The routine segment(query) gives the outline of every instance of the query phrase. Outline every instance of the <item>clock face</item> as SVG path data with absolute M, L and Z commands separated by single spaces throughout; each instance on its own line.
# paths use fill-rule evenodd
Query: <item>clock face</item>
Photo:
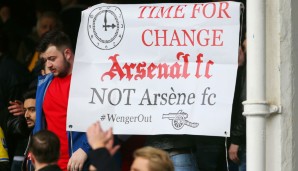
M 94 45 L 100 49 L 104 50 L 108 50 L 112 49 L 118 45 L 121 41 L 122 40 L 125 28 L 123 17 L 120 8 L 113 6 L 102 6 L 104 7 L 99 7 L 93 10 L 90 14 L 88 18 L 88 34 L 90 39 Z

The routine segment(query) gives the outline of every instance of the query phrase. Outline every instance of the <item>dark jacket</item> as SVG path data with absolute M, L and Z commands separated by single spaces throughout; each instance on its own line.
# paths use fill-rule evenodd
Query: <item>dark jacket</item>
M 14 129 L 15 125 L 15 122 L 19 117 L 14 116 L 8 112 L 9 101 L 22 100 L 22 96 L 28 85 L 30 81 L 30 76 L 28 71 L 17 62 L 11 58 L 8 57 L 1 54 L 0 59 L 0 125 L 3 130 L 8 145 L 8 149 L 9 155 L 11 160 L 16 151 L 16 147 L 18 144 L 20 136 L 14 134 L 17 130 Z
M 112 156 L 111 156 L 106 148 L 100 148 L 90 151 L 90 152 L 88 156 L 90 160 L 90 163 L 99 171 L 119 171 L 122 169 L 120 169 L 115 161 Z
M 237 73 L 236 85 L 235 90 L 233 104 L 232 112 L 231 127 L 231 134 L 230 139 L 231 143 L 239 145 L 243 145 L 246 144 L 246 118 L 242 114 L 244 110 L 242 102 L 246 100 L 246 65 L 239 67 Z
M 49 165 L 42 168 L 37 171 L 62 171 L 59 167 L 59 166 L 55 164 L 53 165 Z
M 154 135 L 150 136 L 147 136 L 146 145 L 152 146 L 156 148 L 159 148 L 164 150 L 177 149 L 189 149 L 193 148 L 194 144 L 193 137 L 195 136 L 187 135 Z

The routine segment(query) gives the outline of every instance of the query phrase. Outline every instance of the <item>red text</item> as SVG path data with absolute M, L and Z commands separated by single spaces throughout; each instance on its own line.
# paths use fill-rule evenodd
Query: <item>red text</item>
M 158 63 L 160 64 L 142 62 L 140 63 L 124 63 L 123 67 L 118 62 L 117 58 L 120 54 L 116 54 L 113 56 L 108 57 L 113 63 L 109 71 L 105 72 L 101 77 L 101 80 L 104 81 L 104 77 L 108 76 L 111 80 L 117 76 L 121 80 L 125 78 L 129 80 L 133 79 L 136 80 L 147 78 L 151 79 L 155 78 L 160 79 L 169 79 L 167 78 L 176 79 L 182 78 L 187 79 L 190 75 L 189 70 L 188 72 L 189 59 L 188 59 L 190 55 L 182 52 L 178 52 L 176 56 L 177 60 L 182 60 L 182 63 L 176 62 L 172 64 L 164 63 Z M 196 63 L 196 71 L 194 75 L 197 79 L 203 76 L 208 79 L 213 76 L 210 73 L 210 68 L 214 63 L 211 59 L 207 62 L 203 62 L 203 53 L 198 53 Z M 205 71 L 202 72 L 202 65 L 205 65 Z
M 223 30 L 221 29 L 214 29 L 210 30 L 206 29 L 194 30 L 196 29 L 186 30 L 185 29 L 179 30 L 153 30 L 147 29 L 143 31 L 142 36 L 142 43 L 146 46 L 203 46 L 201 47 L 210 46 L 223 46 L 222 36 L 223 34 Z

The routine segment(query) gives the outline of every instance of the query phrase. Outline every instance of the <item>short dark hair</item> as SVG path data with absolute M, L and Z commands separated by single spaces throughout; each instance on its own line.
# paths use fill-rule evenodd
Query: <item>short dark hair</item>
M 58 48 L 56 49 L 62 50 L 62 48 L 70 48 L 73 52 L 73 50 L 72 46 L 71 41 L 68 35 L 62 31 L 58 29 L 54 29 L 48 32 L 43 35 L 38 46 L 37 47 L 37 51 L 41 53 L 45 52 L 50 45 L 56 46 Z
M 57 162 L 59 158 L 60 148 L 60 142 L 58 137 L 52 132 L 48 130 L 41 130 L 32 136 L 29 146 L 29 151 L 35 156 L 36 160 L 40 163 L 50 163 Z
M 25 92 L 23 96 L 24 98 L 24 100 L 29 99 L 36 99 L 36 89 L 32 88 L 30 89 L 29 89 Z

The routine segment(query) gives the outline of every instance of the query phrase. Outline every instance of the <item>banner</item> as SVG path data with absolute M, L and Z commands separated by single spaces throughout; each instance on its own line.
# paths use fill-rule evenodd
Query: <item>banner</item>
M 71 83 L 67 119 L 67 131 L 86 131 L 91 124 L 99 120 L 104 129 L 112 127 L 115 134 L 185 134 L 223 136 L 229 136 L 232 106 L 236 78 L 238 55 L 240 23 L 240 3 L 232 2 L 213 2 L 215 3 L 157 4 L 99 4 L 91 7 L 82 12 L 81 22 L 78 37 Z

